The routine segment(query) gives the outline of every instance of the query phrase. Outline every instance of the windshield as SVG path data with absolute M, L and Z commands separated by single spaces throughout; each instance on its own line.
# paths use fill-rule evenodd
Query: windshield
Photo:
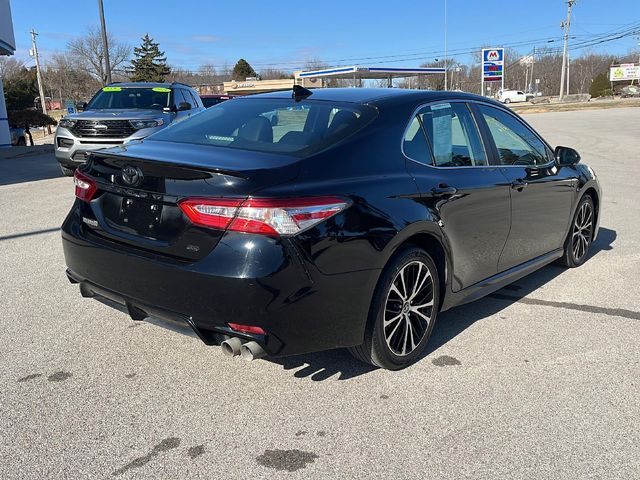
M 283 153 L 294 153 L 300 155 L 310 155 L 344 139 L 362 128 L 376 117 L 378 111 L 373 107 L 359 104 L 306 100 L 255 98 L 243 98 L 223 102 L 188 120 L 174 125 L 152 136 L 151 140 L 218 146 L 264 152 Z
M 146 88 L 112 87 L 105 87 L 97 93 L 89 103 L 86 109 L 154 109 L 161 110 L 166 107 L 170 107 L 170 97 L 171 89 L 162 87 Z

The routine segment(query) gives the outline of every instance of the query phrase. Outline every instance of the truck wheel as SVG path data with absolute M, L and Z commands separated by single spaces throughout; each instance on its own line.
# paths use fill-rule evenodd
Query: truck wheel
M 61 171 L 64 176 L 73 177 L 74 175 L 74 169 L 69 168 L 62 165 L 60 165 L 60 167 Z

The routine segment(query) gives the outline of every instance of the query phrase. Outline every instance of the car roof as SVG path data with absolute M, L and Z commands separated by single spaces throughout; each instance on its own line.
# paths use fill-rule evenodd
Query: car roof
M 463 100 L 479 100 L 491 103 L 496 103 L 486 97 L 474 94 L 462 92 L 433 90 L 420 90 L 389 88 L 317 88 L 309 90 L 313 93 L 305 98 L 311 100 L 360 103 L 384 103 L 396 100 L 401 101 L 426 103 L 433 101 L 450 99 Z M 285 98 L 290 99 L 292 94 L 291 90 L 273 92 L 253 95 L 249 97 L 256 98 Z

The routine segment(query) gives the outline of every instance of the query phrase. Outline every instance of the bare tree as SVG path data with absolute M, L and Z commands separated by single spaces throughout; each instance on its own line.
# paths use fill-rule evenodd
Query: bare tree
M 266 80 L 289 79 L 293 77 L 292 73 L 278 69 L 268 68 L 260 71 L 259 74 L 261 79 Z
M 11 57 L 0 56 L 0 77 L 5 80 L 9 80 L 17 75 L 24 70 L 25 66 L 25 62 L 16 59 Z
M 52 55 L 44 72 L 45 82 L 47 88 L 51 93 L 51 98 L 58 98 L 62 101 L 69 99 L 76 102 L 90 99 L 93 95 L 101 86 L 101 82 L 92 76 L 79 66 L 77 60 L 74 56 L 67 53 L 61 53 Z
M 100 30 L 95 26 L 87 28 L 87 32 L 84 36 L 71 40 L 67 45 L 68 50 L 76 59 L 80 68 L 90 75 L 98 80 L 104 85 L 107 80 L 106 76 L 103 46 Z M 117 41 L 113 35 L 108 33 L 109 54 L 111 70 L 121 74 L 124 73 L 122 66 L 128 61 L 131 55 L 131 47 L 127 44 Z

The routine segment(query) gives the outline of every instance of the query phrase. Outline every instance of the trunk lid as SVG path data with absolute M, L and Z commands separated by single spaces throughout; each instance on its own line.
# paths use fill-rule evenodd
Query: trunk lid
M 225 231 L 193 225 L 178 206 L 179 200 L 196 197 L 244 199 L 267 187 L 290 181 L 298 175 L 297 158 L 276 155 L 227 149 L 221 147 L 146 141 L 139 143 L 93 153 L 84 172 L 97 182 L 98 192 L 90 203 L 82 205 L 83 227 L 87 233 L 108 242 L 185 261 L 193 261 L 203 258 L 216 246 Z

